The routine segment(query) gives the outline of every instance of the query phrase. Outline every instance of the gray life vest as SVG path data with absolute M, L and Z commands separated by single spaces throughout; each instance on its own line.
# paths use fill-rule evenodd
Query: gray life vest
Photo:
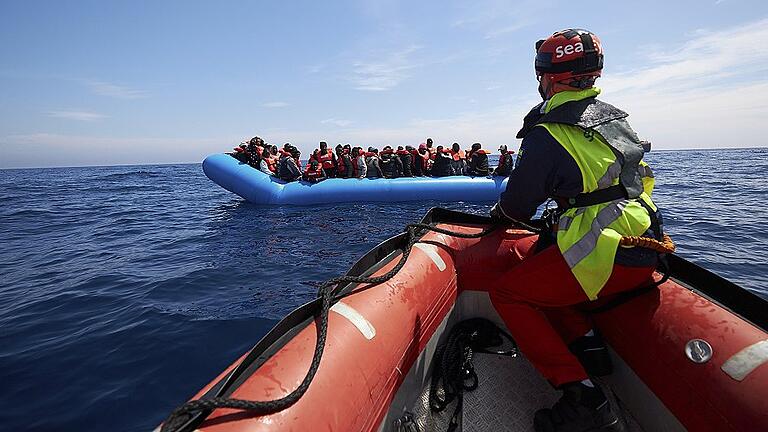
M 545 114 L 541 112 L 542 103 L 533 108 L 525 118 L 523 128 L 517 133 L 517 138 L 523 138 L 537 125 L 543 123 L 560 123 L 579 127 L 584 130 L 584 136 L 591 140 L 594 133 L 599 133 L 607 143 L 621 164 L 621 171 L 619 177 L 620 184 L 626 192 L 626 198 L 637 198 L 643 191 L 643 186 L 638 164 L 642 159 L 644 151 L 643 145 L 637 135 L 626 120 L 627 113 L 611 105 L 598 100 L 593 97 L 577 101 L 567 102 Z

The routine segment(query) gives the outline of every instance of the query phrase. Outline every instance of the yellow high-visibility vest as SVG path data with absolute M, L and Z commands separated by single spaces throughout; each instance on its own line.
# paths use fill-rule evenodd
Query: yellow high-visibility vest
M 557 234 L 557 244 L 564 258 L 589 299 L 595 300 L 612 273 L 615 256 L 621 236 L 642 236 L 651 225 L 650 216 L 639 200 L 643 200 L 654 212 L 656 207 L 650 198 L 654 184 L 653 173 L 648 165 L 641 161 L 637 167 L 642 183 L 642 192 L 635 198 L 619 199 L 586 207 L 576 207 L 566 210 L 560 217 Z M 535 126 L 545 128 L 571 155 L 579 167 L 583 180 L 583 194 L 619 184 L 622 167 L 621 161 L 604 137 L 595 131 L 587 134 L 582 127 L 561 123 L 542 122 Z M 594 97 L 600 93 L 599 89 L 591 88 L 586 90 L 561 92 L 556 94 L 542 106 L 542 112 L 546 114 L 553 109 L 566 103 Z

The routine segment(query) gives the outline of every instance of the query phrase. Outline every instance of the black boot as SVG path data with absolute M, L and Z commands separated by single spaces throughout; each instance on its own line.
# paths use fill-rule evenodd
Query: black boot
M 590 387 L 578 382 L 563 385 L 563 397 L 550 409 L 542 409 L 536 412 L 534 418 L 534 428 L 536 432 L 572 432 L 605 431 L 619 432 L 624 430 L 624 423 L 615 412 L 611 410 L 611 406 L 602 391 L 597 387 Z
M 568 345 L 569 350 L 577 357 L 589 376 L 601 377 L 611 374 L 613 369 L 612 364 L 607 347 L 599 333 L 595 331 L 593 336 L 583 336 L 576 339 Z

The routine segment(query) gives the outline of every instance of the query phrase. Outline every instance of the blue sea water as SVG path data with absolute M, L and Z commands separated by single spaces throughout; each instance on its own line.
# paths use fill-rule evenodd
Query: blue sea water
M 153 429 L 175 406 L 188 398 L 263 336 L 280 317 L 313 297 L 313 283 L 343 273 L 360 255 L 436 206 L 485 213 L 491 204 L 442 203 L 340 204 L 311 207 L 266 208 L 249 204 L 207 180 L 198 164 L 13 170 L 0 172 L 0 429 L 12 431 L 112 430 L 117 431 L 147 431 Z M 763 296 L 768 296 L 768 261 L 764 254 L 768 233 L 765 229 L 768 161 L 768 149 L 740 149 L 736 150 L 653 152 L 646 157 L 657 175 L 656 201 L 664 211 L 667 229 L 679 246 L 679 254 Z

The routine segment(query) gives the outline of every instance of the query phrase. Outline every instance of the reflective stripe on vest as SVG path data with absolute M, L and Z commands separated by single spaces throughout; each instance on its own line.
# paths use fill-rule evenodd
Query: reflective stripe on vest
M 643 191 L 637 199 L 621 199 L 591 206 L 569 209 L 561 215 L 558 225 L 557 244 L 563 256 L 588 298 L 594 300 L 611 275 L 615 256 L 621 237 L 625 235 L 642 235 L 650 226 L 650 218 L 647 212 L 637 200 L 642 198 L 651 208 L 656 209 L 648 195 L 654 185 L 645 183 L 653 180 L 651 169 L 642 161 L 640 174 L 643 180 Z M 541 123 L 535 127 L 544 127 L 568 152 L 577 164 L 583 177 L 583 193 L 590 192 L 619 184 L 622 167 L 621 162 L 601 135 L 597 133 L 587 137 L 581 127 L 558 123 Z M 592 97 L 599 92 L 595 88 L 590 91 L 557 93 L 547 104 L 546 109 L 550 110 L 566 102 Z

